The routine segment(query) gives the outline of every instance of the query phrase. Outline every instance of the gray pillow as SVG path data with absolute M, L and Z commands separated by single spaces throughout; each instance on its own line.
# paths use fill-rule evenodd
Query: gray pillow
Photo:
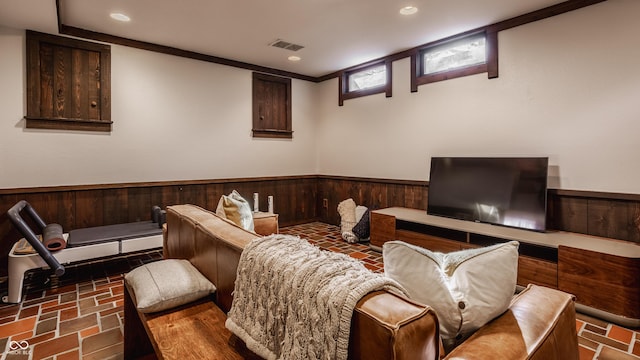
M 369 209 L 366 210 L 360 219 L 357 223 L 353 228 L 352 231 L 360 240 L 367 239 L 370 237 L 370 216 Z
M 144 313 L 156 312 L 179 306 L 199 299 L 215 291 L 215 286 L 194 267 L 188 260 L 180 259 L 167 259 L 146 264 L 134 269 L 125 275 L 125 281 L 134 292 L 137 303 L 137 309 Z

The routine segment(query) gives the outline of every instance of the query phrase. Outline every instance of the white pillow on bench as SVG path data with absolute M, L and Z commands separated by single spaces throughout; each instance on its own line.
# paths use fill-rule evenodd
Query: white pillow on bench
M 180 259 L 167 259 L 146 264 L 136 268 L 125 275 L 125 281 L 134 292 L 138 310 L 143 313 L 150 313 L 169 309 L 203 298 L 216 290 L 216 286 L 200 273 L 188 260 Z

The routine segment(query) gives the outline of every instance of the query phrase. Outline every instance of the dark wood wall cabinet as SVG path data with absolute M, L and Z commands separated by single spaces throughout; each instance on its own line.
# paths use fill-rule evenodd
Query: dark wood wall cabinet
M 380 250 L 386 241 L 400 240 L 435 251 L 448 252 L 500 243 L 513 240 L 520 241 L 517 285 L 525 286 L 531 283 L 558 289 L 575 295 L 579 310 L 628 327 L 640 327 L 640 246 L 634 243 L 561 231 L 543 233 L 427 215 L 425 210 L 395 207 L 371 211 L 371 246 Z
M 254 72 L 252 84 L 253 100 L 253 127 L 252 131 L 253 137 L 274 138 L 292 138 L 293 134 L 292 127 L 291 79 Z
M 111 132 L 110 89 L 110 46 L 31 31 L 27 31 L 27 109 L 26 128 L 95 131 Z

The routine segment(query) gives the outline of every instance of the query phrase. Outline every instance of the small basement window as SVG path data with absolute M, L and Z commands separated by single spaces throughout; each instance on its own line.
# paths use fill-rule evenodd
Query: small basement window
M 342 106 L 345 99 L 349 99 L 381 93 L 385 93 L 387 97 L 391 97 L 391 70 L 390 61 L 384 61 L 358 67 L 352 70 L 347 70 L 339 77 L 340 89 L 339 105 Z
M 425 49 L 421 52 L 422 62 L 422 75 L 427 75 L 446 71 L 450 71 L 486 63 L 486 40 L 483 33 Z
M 351 73 L 347 75 L 348 83 L 347 91 L 350 92 L 365 90 L 380 87 L 386 85 L 386 67 L 384 63 L 364 70 Z
M 489 78 L 497 77 L 497 37 L 493 34 L 488 34 L 484 31 L 455 37 L 432 43 L 417 51 L 416 59 L 412 59 L 413 70 L 412 91 L 417 91 L 417 86 L 429 83 L 486 72 L 490 73 Z

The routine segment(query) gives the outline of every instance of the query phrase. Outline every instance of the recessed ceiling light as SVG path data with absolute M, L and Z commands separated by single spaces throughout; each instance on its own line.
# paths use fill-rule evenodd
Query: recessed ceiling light
M 296 62 L 301 60 L 301 58 L 297 56 L 291 55 L 293 56 L 289 56 L 288 59 L 289 61 Z
M 110 17 L 115 20 L 124 22 L 128 22 L 131 20 L 129 16 L 126 15 L 121 13 L 112 13 L 111 12 Z
M 417 7 L 413 6 L 406 6 L 402 8 L 401 8 L 399 12 L 403 15 L 411 15 L 417 13 L 418 9 Z

